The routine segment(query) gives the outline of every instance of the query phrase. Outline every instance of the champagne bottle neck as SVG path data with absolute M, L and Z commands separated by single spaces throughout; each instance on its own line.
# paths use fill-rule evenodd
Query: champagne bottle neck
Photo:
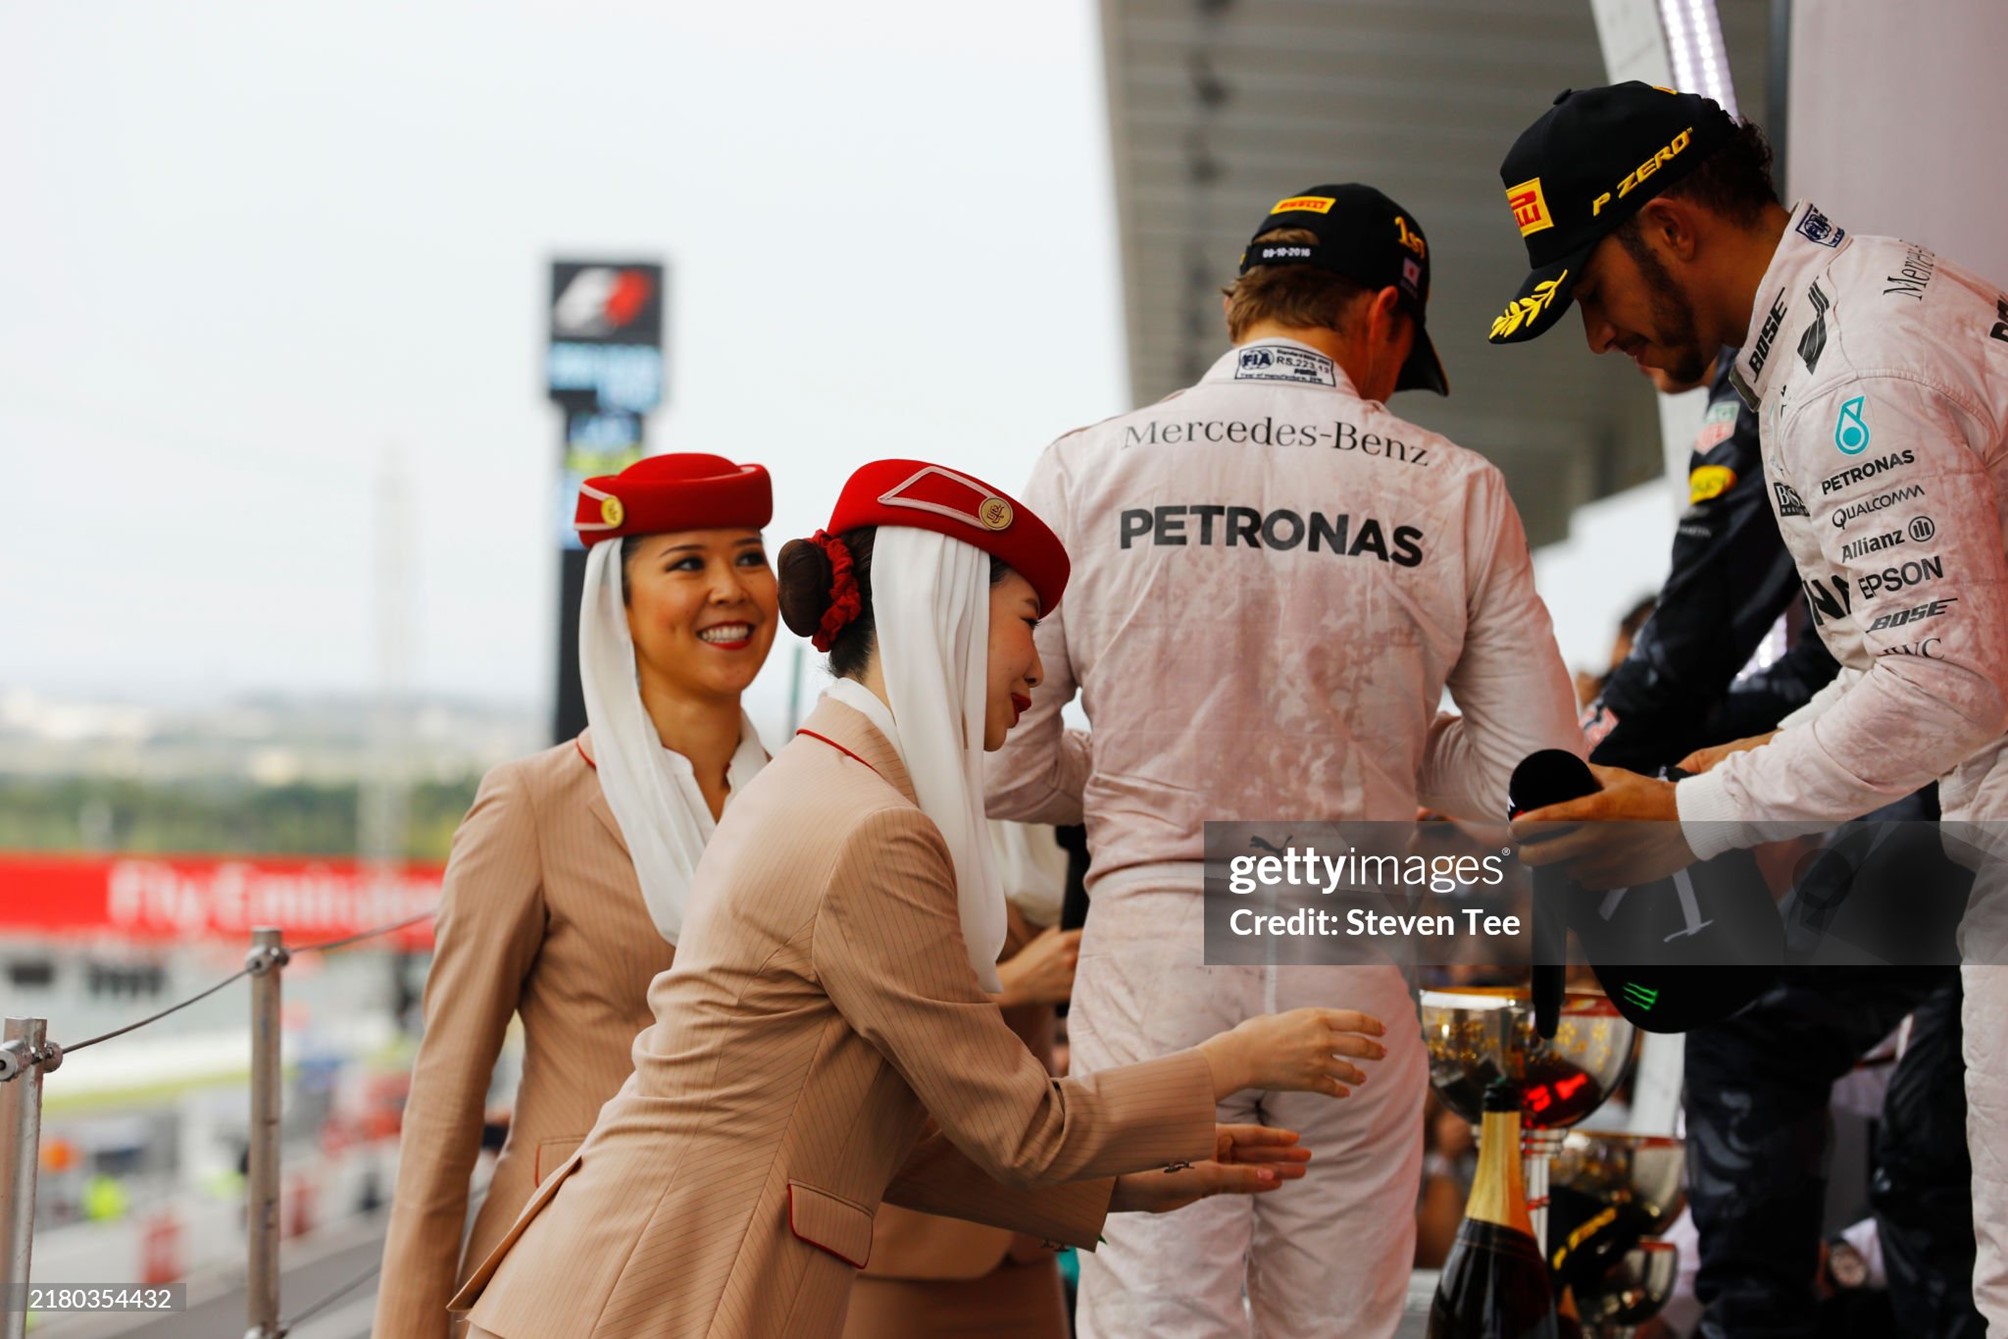
M 1533 1236 L 1533 1228 L 1527 1205 L 1522 1172 L 1520 1117 L 1517 1111 L 1485 1112 L 1481 1128 L 1479 1163 L 1465 1216 L 1473 1222 L 1489 1222 Z

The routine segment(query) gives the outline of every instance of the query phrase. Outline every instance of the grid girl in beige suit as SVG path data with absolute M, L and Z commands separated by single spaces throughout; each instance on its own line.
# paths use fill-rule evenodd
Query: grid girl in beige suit
M 772 515 L 766 471 L 704 454 L 647 458 L 617 476 L 588 480 L 577 522 L 590 552 L 580 650 L 591 729 L 575 740 L 491 771 L 454 840 L 435 932 L 435 955 L 424 995 L 425 1033 L 414 1068 L 374 1329 L 376 1339 L 446 1339 L 452 1319 L 446 1305 L 471 1268 L 495 1246 L 542 1178 L 566 1160 L 632 1069 L 630 1043 L 649 1022 L 647 983 L 671 965 L 690 875 L 728 792 L 744 787 L 767 759 L 738 701 L 767 655 L 777 623 L 776 586 L 759 534 Z M 509 1134 L 463 1255 L 461 1243 L 491 1073 L 512 1013 L 524 1021 L 525 1058 Z
M 1343 1094 L 1366 1077 L 1344 1057 L 1378 1058 L 1380 1023 L 1348 1010 L 1315 1009 L 1254 1019 L 1195 1048 L 1083 1080 L 1053 1079 L 1003 1020 L 992 993 L 1005 925 L 981 810 L 981 752 L 999 746 L 1041 676 L 1030 628 L 1065 588 L 1066 555 L 1040 521 L 979 480 L 914 461 L 866 465 L 848 483 L 827 532 L 783 550 L 784 606 L 791 628 L 812 632 L 843 678 L 725 817 L 699 868 L 676 964 L 649 988 L 656 1024 L 634 1042 L 636 1069 L 577 1152 L 548 1179 L 454 1304 L 472 1307 L 472 1334 L 527 1339 L 704 1336 L 720 1339 L 835 1339 L 842 1331 L 852 1280 L 869 1256 L 873 1213 L 882 1199 L 1092 1248 L 1108 1211 L 1175 1208 L 1205 1194 L 1273 1188 L 1302 1164 L 1290 1133 L 1214 1125 L 1215 1100 L 1245 1087 Z

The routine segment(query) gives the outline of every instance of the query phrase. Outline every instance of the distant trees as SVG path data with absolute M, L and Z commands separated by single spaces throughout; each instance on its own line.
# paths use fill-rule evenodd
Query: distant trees
M 352 783 L 263 785 L 247 780 L 152 782 L 98 778 L 0 778 L 0 849 L 83 850 L 128 853 L 203 853 L 354 856 L 358 848 L 358 787 Z M 453 832 L 472 801 L 479 778 L 470 775 L 461 781 L 415 781 L 409 793 L 407 859 L 445 860 Z

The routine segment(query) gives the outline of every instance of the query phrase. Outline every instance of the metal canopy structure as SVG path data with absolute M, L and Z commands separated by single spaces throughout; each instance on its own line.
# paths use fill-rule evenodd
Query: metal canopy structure
M 1662 473 L 1659 425 L 1651 390 L 1627 359 L 1589 357 L 1574 317 L 1543 340 L 1500 349 L 1487 345 L 1484 333 L 1526 273 L 1524 249 L 1504 204 L 1497 165 L 1516 136 L 1564 88 L 1607 82 L 1589 0 L 1101 0 L 1132 394 L 1143 404 L 1195 380 L 1227 344 L 1218 298 L 1254 225 L 1273 202 L 1317 182 L 1357 180 L 1376 185 L 1416 214 L 1428 233 L 1434 269 L 1429 327 L 1446 367 L 1453 394 L 1403 393 L 1395 411 L 1486 455 L 1504 470 L 1535 545 L 1563 538 L 1574 507 Z M 1721 17 L 1741 103 L 1761 109 L 1769 10 L 1764 0 L 1724 0 Z

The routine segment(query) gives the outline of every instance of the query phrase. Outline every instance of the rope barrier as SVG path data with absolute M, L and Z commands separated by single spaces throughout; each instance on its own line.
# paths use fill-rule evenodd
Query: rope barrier
M 331 952 L 365 940 L 392 933 L 433 918 L 437 910 L 429 910 L 395 922 L 379 926 L 353 935 L 291 949 L 294 955 L 312 952 Z
M 146 1018 L 84 1041 L 64 1046 L 63 1051 L 67 1055 L 147 1026 L 216 993 L 231 984 L 252 974 L 254 969 L 248 966 L 195 995 Z
M 377 1277 L 378 1264 L 289 1319 L 279 1318 L 279 1173 L 281 982 L 283 970 L 296 954 L 332 952 L 400 931 L 435 917 L 434 909 L 353 934 L 288 949 L 278 927 L 257 927 L 243 968 L 193 995 L 134 1022 L 65 1047 L 46 1039 L 46 1023 L 40 1019 L 8 1020 L 8 1038 L 0 1050 L 0 1103 L 8 1129 L 0 1132 L 12 1154 L 13 1174 L 0 1189 L 1 1290 L 25 1287 L 31 1267 L 36 1171 L 39 1161 L 42 1080 L 70 1054 L 145 1028 L 197 1003 L 248 977 L 252 979 L 251 1139 L 247 1155 L 246 1225 L 249 1255 L 245 1288 L 252 1337 L 282 1339 L 290 1330 Z M 18 1322 L 12 1312 L 0 1316 L 6 1339 L 20 1339 L 25 1312 Z
M 268 960 L 253 963 L 196 994 L 140 1020 L 80 1042 L 55 1047 L 56 1053 L 67 1056 L 155 1023 L 212 995 L 237 981 L 256 974 L 272 965 Z M 315 952 L 332 952 L 364 941 L 393 933 L 433 918 L 437 911 L 429 910 L 394 922 L 385 924 L 355 934 L 291 949 L 280 949 L 281 954 L 294 955 Z M 22 1064 L 39 1063 L 39 1057 L 24 1057 Z

